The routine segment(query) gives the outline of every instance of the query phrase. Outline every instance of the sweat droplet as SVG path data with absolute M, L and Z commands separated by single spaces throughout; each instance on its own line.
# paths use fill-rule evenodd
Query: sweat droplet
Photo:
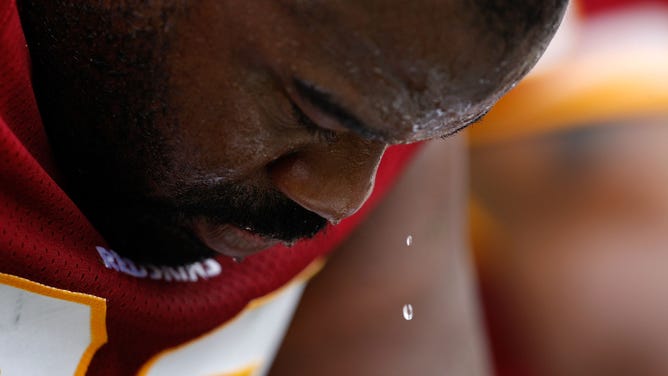
M 413 241 L 412 235 L 408 235 L 410 236 L 407 236 L 406 240 L 406 244 L 407 246 L 411 246 Z
M 407 304 L 403 306 L 403 316 L 405 320 L 412 320 L 414 312 L 411 304 Z

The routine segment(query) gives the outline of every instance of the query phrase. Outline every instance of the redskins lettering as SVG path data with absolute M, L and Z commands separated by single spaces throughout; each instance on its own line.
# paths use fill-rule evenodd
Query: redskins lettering
M 97 251 L 101 258 L 106 268 L 130 275 L 137 278 L 146 278 L 171 282 L 195 282 L 202 279 L 206 280 L 219 275 L 222 270 L 221 265 L 214 259 L 210 258 L 202 261 L 180 266 L 158 266 L 151 264 L 138 264 L 127 258 L 121 256 L 114 251 L 100 246 L 96 246 Z

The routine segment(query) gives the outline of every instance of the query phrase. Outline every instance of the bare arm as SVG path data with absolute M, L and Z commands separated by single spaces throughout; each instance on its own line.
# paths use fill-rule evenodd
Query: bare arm
M 449 140 L 431 143 L 425 147 L 384 201 L 370 216 L 349 241 L 333 254 L 326 267 L 310 284 L 275 363 L 271 375 L 489 375 L 486 346 L 481 329 L 476 295 L 467 247 L 465 227 L 466 167 L 463 138 L 459 136 Z M 410 321 L 403 319 L 402 308 L 406 303 L 414 307 L 414 317 Z M 413 242 L 407 247 L 406 238 L 411 234 Z

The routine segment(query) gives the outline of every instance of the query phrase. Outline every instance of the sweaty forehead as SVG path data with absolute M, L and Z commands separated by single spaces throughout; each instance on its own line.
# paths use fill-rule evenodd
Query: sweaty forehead
M 201 87 L 255 70 L 268 72 L 290 93 L 295 93 L 294 81 L 299 80 L 321 90 L 332 101 L 369 127 L 386 135 L 389 140 L 403 142 L 432 137 L 452 132 L 484 113 L 499 96 L 533 64 L 557 21 L 555 8 L 560 1 L 521 0 L 508 5 L 506 0 L 418 0 L 414 1 L 352 0 L 305 1 L 295 0 L 237 1 L 202 0 L 195 2 L 182 0 L 144 1 L 109 1 L 65 8 L 81 17 L 82 22 L 90 21 L 76 37 L 88 44 L 82 35 L 95 28 L 110 28 L 101 32 L 124 34 L 123 45 L 152 60 L 149 65 L 166 61 L 177 81 L 184 82 L 192 95 Z M 103 18 L 111 21 L 107 23 L 95 21 Z
M 518 62 L 507 62 L 520 56 L 514 36 L 488 26 L 487 8 L 474 1 L 285 1 L 238 2 L 201 1 L 179 14 L 176 22 L 181 51 L 177 54 L 221 55 L 221 48 L 234 53 L 234 59 L 250 59 L 244 63 L 260 65 L 269 70 L 291 91 L 295 77 L 321 89 L 334 101 L 372 128 L 382 128 L 390 138 L 406 142 L 408 132 L 412 140 L 451 132 L 475 119 L 491 105 L 497 91 L 503 91 L 516 77 Z M 197 45 L 197 50 L 185 49 Z

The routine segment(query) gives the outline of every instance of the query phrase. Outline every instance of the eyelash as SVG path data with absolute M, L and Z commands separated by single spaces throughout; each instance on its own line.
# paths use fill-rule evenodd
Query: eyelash
M 311 120 L 298 106 L 293 103 L 292 106 L 294 120 L 301 126 L 309 132 L 312 136 L 316 137 L 319 141 L 331 144 L 337 141 L 338 137 L 337 133 L 331 130 L 320 127 Z

